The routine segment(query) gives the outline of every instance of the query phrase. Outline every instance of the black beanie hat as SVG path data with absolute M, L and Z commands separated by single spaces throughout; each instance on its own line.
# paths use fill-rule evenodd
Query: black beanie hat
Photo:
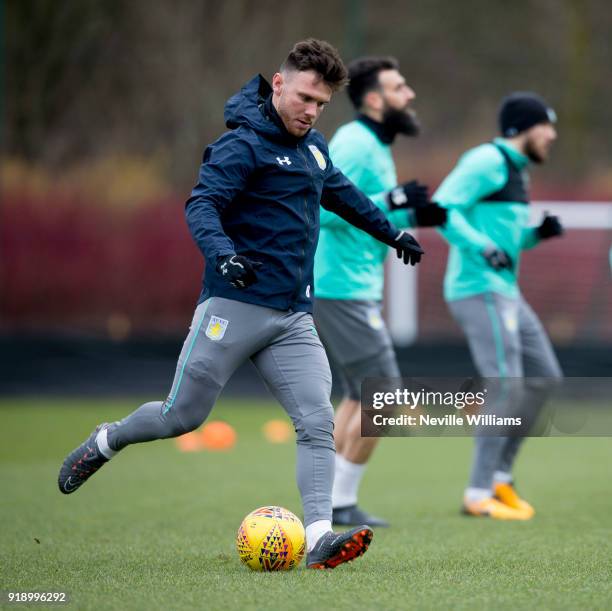
M 557 119 L 555 111 L 537 94 L 529 92 L 514 92 L 503 99 L 499 112 L 499 124 L 501 132 L 504 137 L 512 137 L 540 123 L 555 123 Z

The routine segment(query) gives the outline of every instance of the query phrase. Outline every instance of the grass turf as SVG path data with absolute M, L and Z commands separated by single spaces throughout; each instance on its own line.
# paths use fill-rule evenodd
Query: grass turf
M 461 517 L 457 512 L 470 458 L 470 439 L 385 439 L 375 455 L 361 487 L 363 506 L 390 519 L 394 528 L 377 531 L 371 548 L 362 559 L 332 571 L 306 571 L 303 565 L 291 573 L 255 574 L 239 563 L 233 537 L 244 514 L 263 504 L 282 505 L 302 515 L 294 477 L 294 444 L 274 445 L 265 441 L 260 430 L 266 420 L 284 417 L 281 408 L 269 403 L 221 400 L 212 417 L 230 422 L 238 433 L 237 447 L 226 453 L 179 453 L 173 439 L 129 448 L 71 497 L 61 496 L 56 487 L 57 471 L 65 455 L 86 437 L 97 422 L 120 418 L 137 406 L 138 401 L 10 400 L 0 401 L 0 521 L 0 590 L 69 591 L 73 609 L 248 609 L 451 608 L 608 608 L 612 606 L 612 515 L 610 499 L 612 440 L 608 438 L 530 439 L 524 448 L 515 472 L 522 492 L 535 506 L 539 514 L 529 523 L 505 523 Z

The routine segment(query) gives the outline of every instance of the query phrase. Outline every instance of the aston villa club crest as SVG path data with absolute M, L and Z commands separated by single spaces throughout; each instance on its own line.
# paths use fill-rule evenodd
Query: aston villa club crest
M 229 321 L 215 316 L 212 316 L 208 324 L 206 331 L 206 336 L 214 341 L 220 341 L 224 337 Z
M 309 145 L 308 147 L 316 161 L 318 165 L 321 170 L 326 170 L 326 162 L 325 158 L 318 148 L 314 145 Z

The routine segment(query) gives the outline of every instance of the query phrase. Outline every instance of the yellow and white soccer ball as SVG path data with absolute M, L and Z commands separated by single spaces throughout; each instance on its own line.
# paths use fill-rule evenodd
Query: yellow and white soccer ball
M 236 541 L 237 550 L 241 561 L 254 570 L 261 571 L 276 571 L 293 569 L 299 564 L 304 555 L 305 547 L 305 530 L 299 518 L 286 509 L 276 506 L 265 506 L 257 509 L 247 515 L 242 522 L 237 532 Z

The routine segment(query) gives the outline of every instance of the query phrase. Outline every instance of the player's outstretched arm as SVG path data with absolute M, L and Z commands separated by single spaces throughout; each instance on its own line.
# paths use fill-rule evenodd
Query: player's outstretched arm
M 325 183 L 320 204 L 327 210 L 333 212 L 349 223 L 368 233 L 378 240 L 396 249 L 398 257 L 403 259 L 404 263 L 413 265 L 419 262 L 424 252 L 414 237 L 404 231 L 398 230 L 387 218 L 385 214 L 336 168 L 332 166 L 329 171 Z

